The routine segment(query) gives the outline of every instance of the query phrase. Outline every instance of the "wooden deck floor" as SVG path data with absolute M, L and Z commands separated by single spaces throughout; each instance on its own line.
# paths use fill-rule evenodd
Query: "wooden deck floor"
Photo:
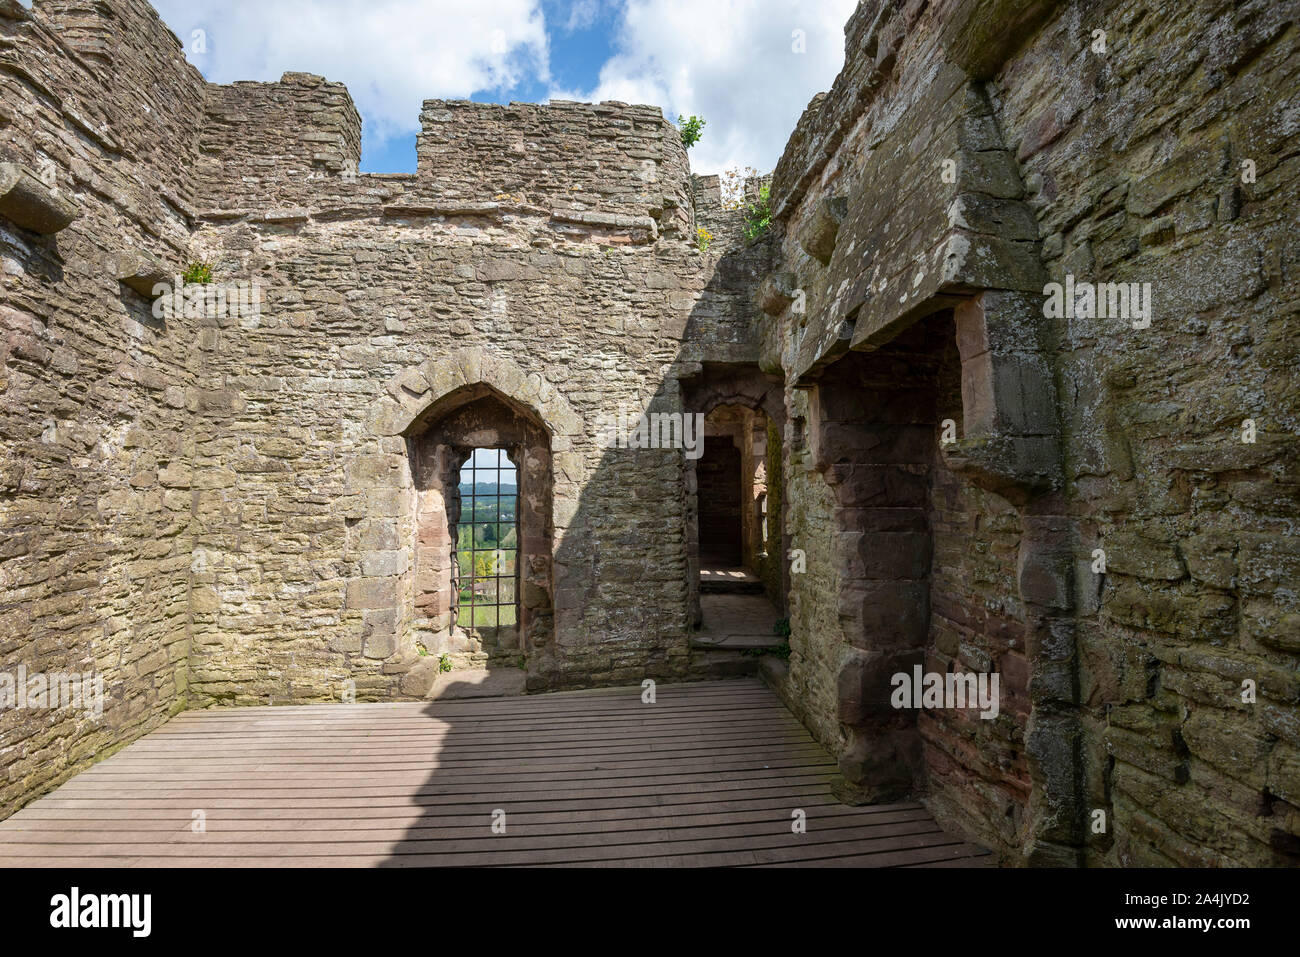
M 835 765 L 769 689 L 754 679 L 658 686 L 656 704 L 642 704 L 638 687 L 510 698 L 417 703 L 220 709 L 185 713 L 0 823 L 0 866 L 263 866 L 646 865 L 982 866 L 990 861 L 983 850 L 945 833 L 916 802 L 856 809 L 838 804 L 827 789 Z M 806 811 L 807 833 L 791 833 L 793 810 Z M 505 812 L 505 834 L 492 833 L 493 813 Z M 202 812 L 207 831 L 192 829 L 195 812 Z

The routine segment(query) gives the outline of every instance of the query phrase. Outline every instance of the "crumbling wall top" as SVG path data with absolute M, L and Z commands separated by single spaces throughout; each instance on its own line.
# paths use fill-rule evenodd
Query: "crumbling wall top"
M 234 206 L 289 206 L 307 202 L 319 192 L 322 179 L 356 174 L 361 156 L 361 117 L 345 85 L 311 73 L 285 72 L 278 82 L 239 81 L 229 85 L 207 84 L 206 114 L 200 137 L 200 207 L 223 208 Z
M 685 236 L 691 221 L 688 160 L 678 132 L 658 108 L 612 101 L 593 104 L 572 102 L 490 104 L 461 100 L 429 100 L 424 102 L 417 145 L 419 191 L 447 201 L 500 201 L 535 206 L 583 224 L 616 225 L 625 220 L 652 220 L 662 234 Z

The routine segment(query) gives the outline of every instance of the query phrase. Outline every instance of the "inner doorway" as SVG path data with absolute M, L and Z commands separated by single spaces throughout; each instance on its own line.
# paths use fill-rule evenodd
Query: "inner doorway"
M 742 456 L 740 448 L 725 440 L 711 441 L 706 440 L 703 453 L 696 466 L 699 507 L 699 547 L 701 568 L 738 567 L 743 566 L 742 545 Z
M 694 467 L 697 540 L 699 564 L 699 631 L 694 641 L 698 647 L 732 650 L 752 650 L 779 646 L 783 640 L 777 626 L 781 612 L 782 571 L 777 558 L 780 552 L 779 529 L 768 519 L 769 473 L 779 474 L 780 439 L 765 412 L 750 406 L 723 403 L 714 407 L 705 417 L 704 449 Z

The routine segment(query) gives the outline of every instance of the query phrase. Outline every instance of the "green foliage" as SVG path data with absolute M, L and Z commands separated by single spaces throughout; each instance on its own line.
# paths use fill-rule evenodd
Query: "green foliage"
M 791 654 L 790 646 L 786 643 L 774 647 L 764 648 L 754 648 L 742 649 L 741 654 L 752 657 L 759 657 L 765 655 L 771 655 L 780 658 L 784 660 L 788 660 Z
M 696 237 L 698 250 L 702 253 L 705 253 L 714 236 L 708 230 L 703 227 L 698 227 Z
M 685 148 L 689 149 L 700 141 L 702 134 L 702 129 L 707 124 L 703 118 L 693 115 L 688 118 L 679 115 L 677 123 L 680 131 L 681 140 Z
M 792 632 L 790 620 L 787 617 L 776 621 L 774 627 L 774 634 L 784 638 L 789 638 Z
M 758 202 L 750 204 L 744 229 L 746 239 L 753 243 L 766 233 L 771 224 L 770 187 L 767 183 L 759 189 Z
M 445 654 L 440 656 L 439 663 L 439 669 L 440 673 L 446 673 L 451 672 L 453 667 L 449 655 Z
M 210 264 L 200 261 L 195 261 L 188 266 L 182 275 L 185 284 L 210 284 L 213 280 L 213 270 Z

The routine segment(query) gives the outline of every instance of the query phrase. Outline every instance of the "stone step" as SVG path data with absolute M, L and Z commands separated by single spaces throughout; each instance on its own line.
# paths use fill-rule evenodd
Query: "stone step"
M 735 633 L 715 634 L 707 632 L 699 632 L 692 636 L 690 643 L 692 648 L 716 650 L 735 650 L 772 649 L 785 645 L 785 639 L 775 634 L 755 634 Z
M 700 593 L 753 594 L 764 594 L 763 581 L 746 568 L 703 568 L 700 572 Z
M 760 595 L 764 593 L 763 583 L 757 579 L 749 580 L 706 579 L 701 576 L 700 589 L 701 594 L 717 594 L 721 593 L 734 594 L 745 594 Z
M 756 675 L 760 666 L 761 658 L 756 656 L 743 654 L 738 650 L 709 650 L 695 649 L 692 658 L 693 671 L 719 678 Z
M 425 700 L 448 700 L 515 696 L 524 694 L 527 672 L 518 668 L 493 666 L 440 673 L 425 696 Z

